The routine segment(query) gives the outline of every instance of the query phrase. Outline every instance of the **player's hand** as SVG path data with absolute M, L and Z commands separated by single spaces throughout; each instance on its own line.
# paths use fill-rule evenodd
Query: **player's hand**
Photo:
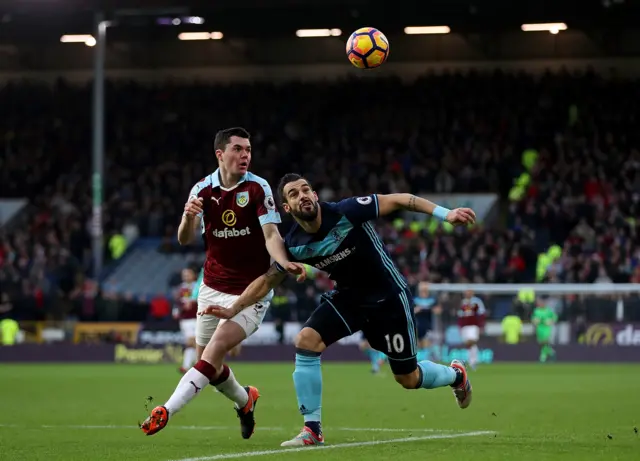
M 290 262 L 284 266 L 288 273 L 292 274 L 292 275 L 296 276 L 296 281 L 300 283 L 306 281 L 307 273 L 306 268 L 303 264 L 294 262 Z
M 232 308 L 227 308 L 217 305 L 210 305 L 198 313 L 199 316 L 207 315 L 211 315 L 220 319 L 230 319 L 234 317 L 238 313 Z
M 414 313 L 416 314 L 422 312 L 423 309 L 419 307 L 415 307 L 414 309 Z
M 476 220 L 476 216 L 474 211 L 469 208 L 457 208 L 450 211 L 449 212 L 446 217 L 446 222 L 447 222 L 455 226 L 461 226 L 474 224 Z
M 199 214 L 203 212 L 203 202 L 202 198 L 194 198 L 196 197 L 190 199 L 185 205 L 184 210 L 184 215 L 190 219 L 192 219 Z

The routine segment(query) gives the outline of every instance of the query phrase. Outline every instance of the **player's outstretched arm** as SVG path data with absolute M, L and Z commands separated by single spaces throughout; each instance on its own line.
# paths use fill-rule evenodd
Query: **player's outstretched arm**
M 262 227 L 265 239 L 265 246 L 271 257 L 275 261 L 284 269 L 289 272 L 303 278 L 306 277 L 306 271 L 304 271 L 301 265 L 292 263 L 290 262 L 284 242 L 276 224 L 270 223 L 262 225 Z
M 287 276 L 287 272 L 284 272 L 279 269 L 277 263 L 274 263 L 267 272 L 253 281 L 230 307 L 226 308 L 219 306 L 209 306 L 199 313 L 199 315 L 212 315 L 219 318 L 228 319 L 233 317 L 246 308 L 254 305 L 262 299 L 274 288 L 282 283 Z
M 469 208 L 458 208 L 451 210 L 440 206 L 428 200 L 416 196 L 412 194 L 401 193 L 395 194 L 377 195 L 379 211 L 379 216 L 384 216 L 392 213 L 396 211 L 403 210 L 431 215 L 443 221 L 445 221 L 453 225 L 463 225 L 474 224 L 476 219 L 475 212 Z

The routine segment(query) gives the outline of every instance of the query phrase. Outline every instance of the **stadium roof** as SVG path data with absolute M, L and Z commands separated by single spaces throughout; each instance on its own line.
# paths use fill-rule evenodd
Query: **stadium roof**
M 583 29 L 595 29 L 628 27 L 637 28 L 637 19 L 640 15 L 640 3 L 629 0 L 540 0 L 529 2 L 506 0 L 374 0 L 140 0 L 133 2 L 129 0 L 3 0 L 0 4 L 0 39 L 20 41 L 23 36 L 34 37 L 36 33 L 53 35 L 90 32 L 95 11 L 103 10 L 109 19 L 117 19 L 125 38 L 127 29 L 138 29 L 131 34 L 145 33 L 141 29 L 157 27 L 159 18 L 200 17 L 204 19 L 204 25 L 180 23 L 187 30 L 236 30 L 238 34 L 250 34 L 267 37 L 302 28 L 338 28 L 349 30 L 366 25 L 371 25 L 392 33 L 409 26 L 448 25 L 465 32 L 490 32 L 519 27 L 521 23 L 544 22 L 564 22 Z

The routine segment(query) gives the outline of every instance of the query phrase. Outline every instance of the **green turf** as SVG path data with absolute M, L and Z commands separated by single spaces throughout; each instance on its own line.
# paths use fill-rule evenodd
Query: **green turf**
M 640 436 L 633 431 L 639 406 L 640 366 L 599 365 L 485 365 L 472 375 L 474 402 L 467 410 L 459 410 L 449 389 L 405 391 L 396 385 L 388 371 L 385 376 L 371 376 L 366 365 L 325 364 L 324 368 L 324 429 L 327 445 L 425 437 L 433 438 L 374 445 L 260 455 L 262 460 L 410 460 L 568 460 L 636 460 L 640 451 Z M 141 460 L 166 461 L 193 458 L 204 460 L 229 459 L 221 455 L 280 449 L 280 442 L 295 435 L 301 425 L 291 378 L 292 364 L 238 364 L 233 367 L 241 382 L 257 385 L 263 394 L 257 409 L 258 429 L 251 440 L 241 440 L 238 423 L 230 404 L 222 395 L 207 389 L 182 412 L 173 418 L 165 430 L 152 437 L 146 437 L 134 425 L 145 416 L 144 401 L 149 394 L 163 404 L 179 379 L 174 367 L 127 365 L 10 365 L 0 364 L 0 460 L 20 461 Z M 460 434 L 478 431 L 495 431 L 490 434 L 456 438 Z M 79 427 L 115 425 L 111 428 Z M 359 428 L 388 429 L 382 430 L 353 430 Z

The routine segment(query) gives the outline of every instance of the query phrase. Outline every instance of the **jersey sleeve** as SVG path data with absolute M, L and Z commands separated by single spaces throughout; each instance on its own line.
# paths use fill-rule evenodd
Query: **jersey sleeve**
M 347 198 L 337 203 L 338 210 L 349 219 L 352 223 L 357 224 L 377 219 L 379 215 L 378 198 L 376 194 L 364 196 Z
M 257 203 L 256 210 L 261 226 L 268 224 L 277 224 L 281 223 L 281 218 L 276 206 L 275 200 L 270 186 L 265 182 L 261 182 L 255 189 Z

